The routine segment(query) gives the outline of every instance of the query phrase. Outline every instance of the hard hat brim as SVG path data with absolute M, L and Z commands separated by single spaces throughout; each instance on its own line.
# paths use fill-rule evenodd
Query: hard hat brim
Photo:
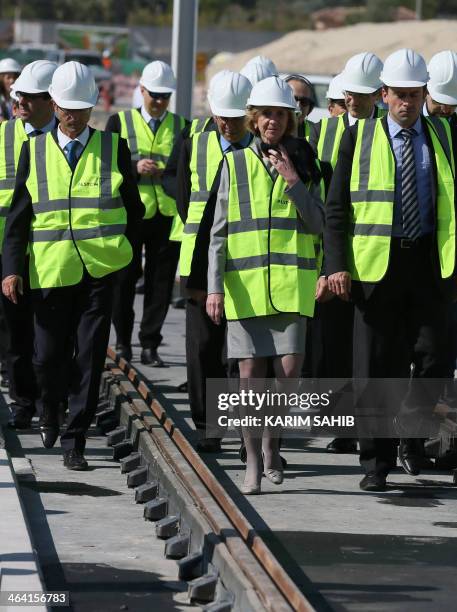
M 435 102 L 442 104 L 453 106 L 457 106 L 457 98 L 452 96 L 447 95 L 436 91 L 432 86 L 428 85 L 427 88 L 430 95 Z
M 384 81 L 383 80 L 383 85 L 390 87 L 408 88 L 415 87 L 422 87 L 426 85 L 428 83 L 425 81 L 392 81 L 388 80 L 388 82 Z
M 211 111 L 213 115 L 221 117 L 231 117 L 229 118 L 244 117 L 246 114 L 246 109 L 240 109 L 228 108 L 220 107 L 214 104 L 212 104 L 210 100 L 208 100 Z
M 52 90 L 52 86 L 50 86 L 48 91 L 54 101 L 60 108 L 64 109 L 75 110 L 91 108 L 95 106 L 97 102 L 99 92 L 97 91 L 96 95 L 93 96 L 91 101 L 71 100 L 66 99 L 54 94 Z
M 44 93 L 48 93 L 48 89 L 39 89 L 34 87 L 30 87 L 30 86 L 26 84 L 22 84 L 21 77 L 20 77 L 15 81 L 14 86 L 14 90 L 22 92 L 32 94 Z
M 148 85 L 147 81 L 142 78 L 141 78 L 139 82 L 139 84 L 143 86 L 144 88 L 153 93 L 174 93 L 176 90 L 176 88 L 166 87 L 164 86 Z
M 272 103 L 267 103 L 249 99 L 247 102 L 247 107 L 266 107 L 273 108 L 278 107 L 285 108 L 296 111 L 296 105 L 292 105 L 285 103 L 278 102 Z
M 379 90 L 382 86 L 382 83 L 380 82 L 378 87 L 373 87 L 365 86 L 358 84 L 349 83 L 342 81 L 341 86 L 343 91 L 348 91 L 356 93 L 368 94 L 372 94 Z

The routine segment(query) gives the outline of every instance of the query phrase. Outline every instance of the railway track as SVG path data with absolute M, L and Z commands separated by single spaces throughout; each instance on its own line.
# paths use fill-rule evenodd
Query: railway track
M 216 479 L 156 398 L 151 384 L 129 363 L 116 357 L 114 350 L 109 348 L 105 371 L 102 380 L 100 409 L 96 418 L 96 425 L 107 435 L 107 443 L 113 448 L 113 458 L 119 461 L 121 472 L 126 474 L 128 486 L 135 489 L 135 501 L 143 506 L 144 519 L 155 523 L 156 536 L 164 540 L 164 555 L 177 560 L 179 578 L 189 582 L 189 599 L 211 612 L 224 612 L 234 610 L 245 612 L 264 610 L 279 612 L 294 610 L 301 612 L 311 612 L 314 608 L 291 579 L 250 523 Z

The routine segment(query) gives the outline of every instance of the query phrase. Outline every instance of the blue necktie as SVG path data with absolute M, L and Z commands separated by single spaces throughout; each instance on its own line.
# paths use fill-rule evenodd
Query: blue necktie
M 70 167 L 74 170 L 77 164 L 78 160 L 78 155 L 80 143 L 76 139 L 66 144 L 64 150 Z
M 160 119 L 156 119 L 152 118 L 149 122 L 149 127 L 150 125 L 151 130 L 155 135 L 160 125 Z

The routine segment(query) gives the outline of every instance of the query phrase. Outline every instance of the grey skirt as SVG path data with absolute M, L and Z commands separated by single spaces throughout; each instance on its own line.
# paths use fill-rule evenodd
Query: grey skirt
M 295 314 L 284 313 L 275 315 L 264 316 L 227 322 L 227 346 L 228 358 L 238 359 L 247 358 L 276 356 L 295 353 L 304 354 L 305 350 L 306 324 L 306 317 Z

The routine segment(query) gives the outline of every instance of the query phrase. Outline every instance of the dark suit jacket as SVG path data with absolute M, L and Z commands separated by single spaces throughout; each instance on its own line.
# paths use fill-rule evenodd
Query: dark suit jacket
M 325 275 L 348 270 L 347 253 L 351 211 L 350 190 L 350 180 L 352 169 L 352 163 L 357 134 L 358 123 L 344 131 L 339 151 L 338 161 L 334 171 L 326 202 L 326 223 L 324 233 L 324 251 L 325 255 L 324 270 Z M 430 255 L 432 259 L 434 273 L 437 289 L 447 297 L 453 294 L 454 279 L 441 279 L 436 239 L 434 235 Z M 437 170 L 428 128 L 424 116 L 422 120 L 426 140 L 430 150 L 430 154 L 432 173 L 432 205 L 436 216 L 437 176 Z M 359 292 L 367 299 L 377 284 L 373 283 L 353 283 L 353 296 L 357 300 Z M 380 120 L 388 136 L 387 117 Z
M 26 251 L 28 245 L 30 228 L 33 216 L 33 207 L 30 195 L 26 186 L 30 165 L 30 144 L 27 140 L 22 147 L 20 155 L 13 198 L 6 222 L 2 258 L 2 278 L 14 274 L 23 276 Z M 140 223 L 145 211 L 141 201 L 136 183 L 131 171 L 131 161 L 130 152 L 125 141 L 120 138 L 117 161 L 119 170 L 123 177 L 123 182 L 120 188 L 120 193 L 127 212 L 127 225 L 125 234 L 131 243 L 134 243 L 138 236 Z M 53 129 L 52 135 L 57 143 L 57 130 Z M 95 129 L 90 128 L 89 141 Z

